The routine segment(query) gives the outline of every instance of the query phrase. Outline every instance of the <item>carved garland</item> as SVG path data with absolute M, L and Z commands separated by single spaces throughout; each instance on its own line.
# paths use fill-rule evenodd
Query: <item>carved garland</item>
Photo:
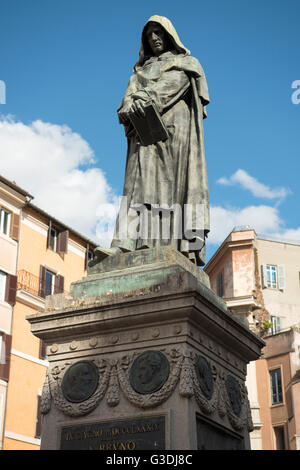
M 174 350 L 172 350 L 170 354 L 171 358 L 171 370 L 168 379 L 162 387 L 161 389 L 156 392 L 146 395 L 139 394 L 134 391 L 129 382 L 127 370 L 133 361 L 129 356 L 124 357 L 118 364 L 117 369 L 120 386 L 125 396 L 131 403 L 144 409 L 154 407 L 159 405 L 168 399 L 175 389 L 179 379 L 181 367 L 182 367 L 183 357 Z
M 67 366 L 71 365 L 70 361 L 61 366 L 55 366 L 47 375 L 45 384 L 43 390 L 41 409 L 44 414 L 50 410 L 50 400 L 52 399 L 57 408 L 64 413 L 70 416 L 81 416 L 89 413 L 96 408 L 104 396 L 108 387 L 110 375 L 111 365 L 109 365 L 107 361 L 102 360 L 93 362 L 98 366 L 99 373 L 99 380 L 97 388 L 93 396 L 81 403 L 72 403 L 66 400 L 62 393 L 61 384 L 63 373 Z
M 170 397 L 179 382 L 179 392 L 181 396 L 188 398 L 194 397 L 201 411 L 206 414 L 212 414 L 216 409 L 222 418 L 227 414 L 229 420 L 234 429 L 241 431 L 246 425 L 249 432 L 253 431 L 253 426 L 246 385 L 239 380 L 240 394 L 240 412 L 238 416 L 234 411 L 227 392 L 225 383 L 226 379 L 225 373 L 214 365 L 209 364 L 212 375 L 213 390 L 210 398 L 203 393 L 196 372 L 196 361 L 197 357 L 195 353 L 183 353 L 178 350 L 173 349 L 168 352 L 164 351 L 169 357 L 170 367 L 169 377 L 158 391 L 148 394 L 141 394 L 132 389 L 129 378 L 129 371 L 137 353 L 110 360 L 94 360 L 99 372 L 99 381 L 95 393 L 88 399 L 80 403 L 72 403 L 65 399 L 61 389 L 61 384 L 64 373 L 71 362 L 67 362 L 62 366 L 57 365 L 48 370 L 42 393 L 41 410 L 43 414 L 49 413 L 52 399 L 55 406 L 65 414 L 73 417 L 85 415 L 94 410 L 105 396 L 108 405 L 113 407 L 118 405 L 120 401 L 120 389 L 131 403 L 143 409 L 151 408 L 158 406 Z

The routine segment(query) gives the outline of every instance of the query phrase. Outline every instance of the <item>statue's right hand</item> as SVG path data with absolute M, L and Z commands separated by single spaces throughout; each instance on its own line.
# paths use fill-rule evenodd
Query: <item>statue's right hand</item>
M 136 99 L 138 100 L 134 100 L 130 110 L 130 115 L 131 113 L 139 117 L 144 117 L 145 115 L 144 106 L 144 101 L 140 99 Z

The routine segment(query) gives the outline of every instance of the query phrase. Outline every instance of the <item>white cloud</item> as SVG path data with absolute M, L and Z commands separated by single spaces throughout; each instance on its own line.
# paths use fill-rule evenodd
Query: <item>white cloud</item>
M 10 117 L 0 117 L 0 174 L 14 181 L 21 187 L 33 195 L 35 204 L 66 224 L 99 243 L 108 245 L 111 237 L 118 203 L 118 198 L 109 185 L 102 170 L 93 166 L 94 162 L 94 152 L 83 138 L 68 127 L 44 122 L 37 120 L 28 125 L 17 121 Z M 83 164 L 86 169 L 82 169 Z
M 254 196 L 263 198 L 272 199 L 281 199 L 285 198 L 289 193 L 290 195 L 290 190 L 282 187 L 280 188 L 274 188 L 272 189 L 268 186 L 260 182 L 255 178 L 250 175 L 245 171 L 239 168 L 230 178 L 222 177 L 216 181 L 218 184 L 230 186 L 238 184 L 242 186 L 245 189 L 249 190 Z
M 217 245 L 221 244 L 233 229 L 235 226 L 249 226 L 255 230 L 258 235 L 265 235 L 271 238 L 293 242 L 300 243 L 300 227 L 293 229 L 288 229 L 284 226 L 284 222 L 281 218 L 279 214 L 278 208 L 264 205 L 260 205 L 256 206 L 249 206 L 241 209 L 236 207 L 224 208 L 225 207 L 215 206 L 211 207 L 211 230 L 209 235 L 208 242 L 213 245 Z
M 268 206 L 262 205 L 260 206 L 250 206 L 242 209 L 240 208 L 224 208 L 219 206 L 211 207 L 211 230 L 208 241 L 213 244 L 221 244 L 235 226 L 248 225 L 255 229 L 256 233 L 261 233 L 268 234 L 280 231 L 283 223 L 279 216 L 278 209 Z

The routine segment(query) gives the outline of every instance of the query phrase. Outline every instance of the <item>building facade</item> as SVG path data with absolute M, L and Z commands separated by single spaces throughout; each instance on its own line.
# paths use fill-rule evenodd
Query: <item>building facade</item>
M 257 236 L 254 230 L 248 227 L 234 229 L 221 245 L 204 269 L 210 278 L 212 289 L 225 300 L 229 309 L 252 329 L 256 333 L 263 337 L 266 344 L 261 359 L 249 364 L 247 382 L 254 426 L 254 430 L 251 436 L 252 449 L 274 450 L 279 449 L 300 449 L 300 415 L 299 411 L 300 399 L 300 335 L 300 244 L 272 240 Z
M 19 238 L 19 230 L 22 208 L 33 198 L 30 194 L 20 188 L 14 183 L 0 176 L 0 449 L 3 448 L 5 417 L 7 398 L 8 385 L 10 374 L 10 364 L 12 336 L 12 330 L 14 307 L 16 300 L 17 266 L 18 260 Z
M 55 293 L 68 292 L 71 283 L 86 275 L 87 262 L 92 255 L 95 244 L 31 203 L 28 196 L 24 195 L 19 206 L 14 208 L 6 203 L 5 207 L 18 215 L 18 233 L 15 237 L 4 235 L 0 238 L 1 243 L 7 243 L 0 247 L 1 259 L 1 268 L 6 274 L 10 283 L 6 290 L 7 299 L 0 304 L 0 308 L 5 309 L 6 315 L 1 315 L 0 331 L 7 344 L 4 364 L 7 375 L 2 377 L 0 384 L 2 401 L 2 448 L 6 450 L 39 450 L 41 426 L 40 399 L 48 365 L 44 344 L 31 334 L 27 316 L 44 309 L 46 296 Z

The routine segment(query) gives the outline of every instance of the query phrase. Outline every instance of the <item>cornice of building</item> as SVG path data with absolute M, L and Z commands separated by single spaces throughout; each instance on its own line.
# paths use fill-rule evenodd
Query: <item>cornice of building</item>
M 0 175 L 0 190 L 10 203 L 18 209 L 26 204 L 33 199 L 33 196 L 29 193 L 18 186 L 16 183 L 9 180 Z

